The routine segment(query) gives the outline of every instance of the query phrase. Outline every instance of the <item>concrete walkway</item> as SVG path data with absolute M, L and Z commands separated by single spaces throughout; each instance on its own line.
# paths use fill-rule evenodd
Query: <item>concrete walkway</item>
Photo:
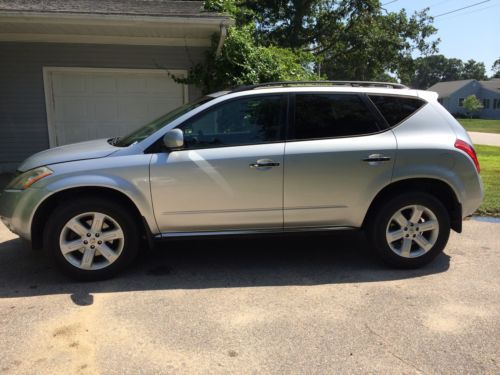
M 495 146 L 499 146 L 500 148 L 500 134 L 489 133 L 475 132 L 468 132 L 474 144 L 485 145 Z

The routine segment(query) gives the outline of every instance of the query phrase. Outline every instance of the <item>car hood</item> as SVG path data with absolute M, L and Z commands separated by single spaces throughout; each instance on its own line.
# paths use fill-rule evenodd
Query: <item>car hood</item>
M 79 160 L 92 159 L 104 157 L 109 155 L 118 150 L 118 148 L 108 143 L 107 139 L 100 139 L 98 140 L 88 141 L 61 146 L 39 152 L 29 157 L 19 166 L 18 170 L 22 172 L 38 167 L 53 164 Z

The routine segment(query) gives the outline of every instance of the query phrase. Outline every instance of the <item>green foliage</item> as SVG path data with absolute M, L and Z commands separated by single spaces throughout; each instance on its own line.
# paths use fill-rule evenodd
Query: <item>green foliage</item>
M 253 11 L 244 5 L 244 1 L 240 0 L 204 0 L 203 8 L 208 11 L 221 13 L 225 13 L 231 15 L 235 19 L 237 27 L 245 25 L 252 22 L 256 17 Z
M 442 55 L 433 55 L 425 57 L 418 58 L 412 63 L 413 70 L 404 81 L 413 88 L 426 89 L 438 82 L 447 81 L 471 79 L 481 80 L 486 79 L 486 70 L 484 64 L 471 59 L 466 62 L 456 58 L 447 58 Z
M 273 43 L 295 49 L 309 49 L 323 62 L 321 67 L 330 79 L 372 80 L 388 71 L 401 76 L 407 69 L 412 60 L 412 53 L 417 51 L 422 54 L 435 53 L 438 40 L 431 39 L 437 30 L 432 26 L 432 19 L 425 10 L 409 15 L 403 10 L 396 12 L 388 12 L 381 7 L 379 0 L 295 0 L 285 1 L 263 0 L 248 0 L 244 3 L 257 15 L 259 40 L 265 43 Z
M 371 80 L 385 72 L 389 71 L 401 76 L 412 59 L 412 54 L 416 49 L 424 53 L 429 50 L 433 51 L 435 47 L 433 43 L 429 44 L 425 42 L 422 35 L 434 32 L 430 26 L 424 25 L 426 21 L 420 20 L 415 16 L 408 18 L 404 11 L 382 15 L 379 10 L 371 13 L 354 13 L 345 25 L 340 26 L 336 32 L 326 36 L 323 42 L 327 74 L 332 79 L 350 79 Z M 428 16 L 421 14 L 424 18 Z
M 204 0 L 203 5 L 204 10 L 212 12 L 216 12 L 220 13 L 225 12 L 230 13 L 234 13 L 236 9 L 235 10 L 236 5 L 234 1 L 228 0 Z
M 471 117 L 472 117 L 473 113 L 474 113 L 483 108 L 482 104 L 477 98 L 475 95 L 470 95 L 465 98 L 463 102 L 463 106 Z
M 258 46 L 253 38 L 254 30 L 254 25 L 247 25 L 239 28 L 232 27 L 228 30 L 228 34 L 220 54 L 217 57 L 216 50 L 219 36 L 213 36 L 212 47 L 208 52 L 204 62 L 196 65 L 190 72 L 187 79 L 176 79 L 180 82 L 194 84 L 202 88 L 203 92 L 207 93 L 235 86 L 253 84 L 264 82 L 295 80 L 314 80 L 318 78 L 308 66 L 315 58 L 308 52 L 294 52 L 289 49 L 272 46 Z
M 381 79 L 393 81 L 397 78 L 410 77 L 413 63 L 412 54 L 416 52 L 423 54 L 435 53 L 438 40 L 433 38 L 436 30 L 432 25 L 432 18 L 427 14 L 428 9 L 409 15 L 403 10 L 396 12 L 387 12 L 377 0 L 204 0 L 204 8 L 210 11 L 230 14 L 236 20 L 236 25 L 230 29 L 220 55 L 216 54 L 217 43 L 215 39 L 212 48 L 206 56 L 206 61 L 192 69 L 186 82 L 198 85 L 206 92 L 240 84 L 249 84 L 272 80 L 308 80 L 318 78 L 320 72 L 330 79 L 373 80 Z
M 487 78 L 486 74 L 486 70 L 485 66 L 483 62 L 476 62 L 475 60 L 471 59 L 469 60 L 463 64 L 463 68 L 462 72 L 461 79 L 470 79 L 483 80 Z
M 493 69 L 494 75 L 490 78 L 500 78 L 500 58 L 494 62 L 492 66 L 492 71 Z
M 468 131 L 476 132 L 495 133 L 500 134 L 500 120 L 490 119 L 476 119 L 463 118 L 457 119 L 464 128 Z
M 478 211 L 481 214 L 487 215 L 500 216 L 500 147 L 474 145 L 477 152 L 479 162 L 481 166 L 481 176 L 484 185 L 485 197 Z

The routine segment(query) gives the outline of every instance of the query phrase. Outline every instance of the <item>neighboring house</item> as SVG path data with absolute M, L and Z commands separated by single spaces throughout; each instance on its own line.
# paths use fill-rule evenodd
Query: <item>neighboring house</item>
M 227 28 L 232 22 L 228 16 L 202 11 L 202 1 L 128 0 L 54 0 L 50 1 L 28 0 L 0 0 L 0 172 L 11 171 L 29 155 L 47 148 L 90 139 L 123 135 L 180 105 L 201 95 L 198 89 L 173 82 L 170 74 L 183 76 L 194 64 L 201 62 L 214 34 L 218 32 L 220 48 Z
M 491 119 L 500 119 L 500 79 L 497 78 L 486 81 L 468 80 L 441 82 L 437 83 L 429 88 L 428 91 L 433 91 L 439 94 L 439 101 L 451 114 L 466 114 L 466 110 L 463 106 L 463 100 L 470 95 L 474 95 L 480 100 L 483 105 L 483 109 L 479 110 L 477 114 L 480 118 Z

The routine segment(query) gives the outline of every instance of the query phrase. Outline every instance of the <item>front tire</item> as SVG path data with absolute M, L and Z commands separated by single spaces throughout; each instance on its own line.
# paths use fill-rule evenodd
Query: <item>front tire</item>
M 369 218 L 368 227 L 368 236 L 379 256 L 387 263 L 398 268 L 416 268 L 431 262 L 436 256 L 442 252 L 448 241 L 450 230 L 450 221 L 448 213 L 442 203 L 435 197 L 426 193 L 414 192 L 399 195 L 382 205 L 378 205 L 375 213 Z
M 139 243 L 139 235 L 136 224 L 130 212 L 112 201 L 89 197 L 70 202 L 66 201 L 59 205 L 52 214 L 45 228 L 44 237 L 44 245 L 61 271 L 72 278 L 80 280 L 98 280 L 110 278 L 130 264 L 137 255 Z

